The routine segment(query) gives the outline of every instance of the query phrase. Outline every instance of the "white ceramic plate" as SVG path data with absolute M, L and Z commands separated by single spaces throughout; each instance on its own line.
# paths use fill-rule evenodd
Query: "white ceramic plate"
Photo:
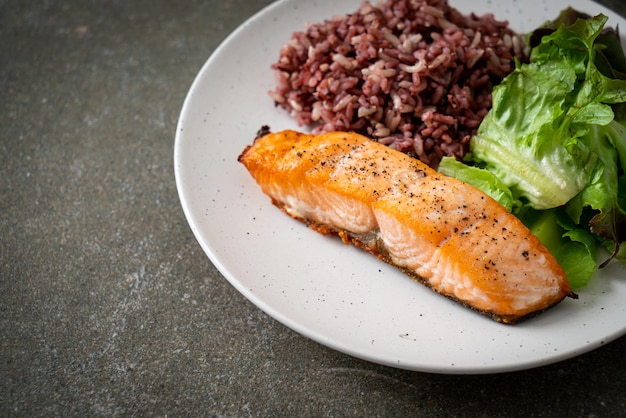
M 276 130 L 298 127 L 283 111 L 276 108 L 267 93 L 275 83 L 270 66 L 293 31 L 302 30 L 307 22 L 318 22 L 331 16 L 355 11 L 361 0 L 283 0 L 269 6 L 244 23 L 217 48 L 198 74 L 185 100 L 176 134 L 174 159 L 177 185 L 183 208 L 193 233 L 208 256 L 230 283 L 261 309 L 288 327 L 324 345 L 356 357 L 381 364 L 418 371 L 458 374 L 492 373 L 524 369 L 555 362 L 587 352 L 626 333 L 626 269 L 614 263 L 595 277 L 591 285 L 581 291 L 579 300 L 566 300 L 555 308 L 526 322 L 513 326 L 502 325 L 458 305 L 408 278 L 396 269 L 353 247 L 341 244 L 339 240 L 319 235 L 276 210 L 236 158 L 264 123 Z M 552 18 L 568 5 L 592 14 L 602 12 L 610 17 L 610 23 L 626 28 L 626 21 L 611 11 L 587 0 L 457 0 L 450 3 L 465 12 L 493 12 L 498 19 L 508 19 L 517 31 L 527 31 Z

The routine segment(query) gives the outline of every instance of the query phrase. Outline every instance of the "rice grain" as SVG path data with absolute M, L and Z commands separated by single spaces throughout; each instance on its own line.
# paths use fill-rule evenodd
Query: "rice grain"
M 310 126 L 314 134 L 336 130 L 356 131 L 391 147 L 412 155 L 435 168 L 444 155 L 462 158 L 468 150 L 469 142 L 491 105 L 491 91 L 514 67 L 516 59 L 524 62 L 528 56 L 523 37 L 508 28 L 508 22 L 496 20 L 492 14 L 478 16 L 474 14 L 464 15 L 443 0 L 388 0 L 375 6 L 366 0 L 354 13 L 308 25 L 305 31 L 296 32 L 281 50 L 279 58 L 272 67 L 277 75 L 277 85 L 270 93 L 276 104 L 287 111 L 302 126 Z

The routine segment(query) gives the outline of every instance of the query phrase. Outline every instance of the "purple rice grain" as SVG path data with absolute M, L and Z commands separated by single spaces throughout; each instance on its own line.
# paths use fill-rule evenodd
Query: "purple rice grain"
M 281 48 L 279 60 L 273 65 L 278 81 L 275 89 L 269 93 L 277 105 L 290 113 L 301 126 L 310 126 L 315 133 L 339 130 L 358 132 L 393 148 L 416 157 L 435 168 L 443 156 L 452 156 L 461 159 L 467 153 L 470 140 L 491 106 L 491 90 L 515 67 L 515 58 L 524 62 L 528 57 L 523 37 L 508 28 L 508 22 L 496 20 L 491 13 L 480 16 L 473 14 L 464 15 L 443 0 L 388 0 L 377 5 L 364 1 L 355 13 L 308 25 L 305 31 L 294 33 L 290 41 Z

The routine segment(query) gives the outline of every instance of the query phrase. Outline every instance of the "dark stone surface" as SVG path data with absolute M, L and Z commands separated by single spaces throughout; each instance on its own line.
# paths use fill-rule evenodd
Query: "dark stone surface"
M 0 329 L 0 416 L 204 416 L 208 415 L 462 416 L 614 416 L 626 414 L 626 338 L 621 338 L 594 351 L 565 362 L 522 372 L 480 376 L 447 376 L 397 370 L 357 360 L 310 341 L 274 321 L 241 296 L 209 262 L 188 228 L 176 192 L 172 162 L 174 130 L 183 99 L 196 73 L 218 43 L 268 1 L 137 0 L 133 1 L 28 1 L 0 0 Z M 626 15 L 626 5 L 619 0 L 604 3 Z

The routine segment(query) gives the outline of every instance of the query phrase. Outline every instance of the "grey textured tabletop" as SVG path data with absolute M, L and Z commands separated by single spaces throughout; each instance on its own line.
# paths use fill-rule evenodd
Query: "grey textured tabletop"
M 491 375 L 442 375 L 394 369 L 350 357 L 305 338 L 269 317 L 237 292 L 215 268 L 195 240 L 182 211 L 174 179 L 173 156 L 174 132 L 183 100 L 197 72 L 218 44 L 244 21 L 271 1 L 267 0 L 194 0 L 22 1 L 0 0 L 0 311 L 0 415 L 5 416 L 294 416 L 626 416 L 626 337 L 622 337 L 595 350 L 566 361 L 529 370 Z M 626 4 L 619 0 L 603 0 L 603 4 L 626 16 Z

